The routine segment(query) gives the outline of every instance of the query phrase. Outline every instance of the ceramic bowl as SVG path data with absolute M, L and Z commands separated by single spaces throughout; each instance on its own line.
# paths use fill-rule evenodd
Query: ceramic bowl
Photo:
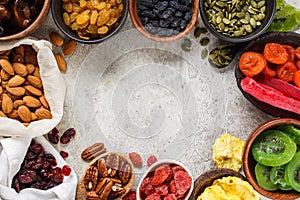
M 150 175 L 152 175 L 156 169 L 160 167 L 161 166 L 166 165 L 170 165 L 171 167 L 175 166 L 179 166 L 183 168 L 185 172 L 187 172 L 192 179 L 192 184 L 188 191 L 186 192 L 184 198 L 183 196 L 182 200 L 188 200 L 192 192 L 194 186 L 193 183 L 193 179 L 191 174 L 189 170 L 181 163 L 174 160 L 166 159 L 162 160 L 160 160 L 151 165 L 145 173 L 141 179 L 137 188 L 136 193 L 137 200 L 142 200 L 146 199 L 142 196 L 141 190 L 140 192 L 141 185 L 144 179 Z
M 118 200 L 125 196 L 130 190 L 134 181 L 135 175 L 134 171 L 134 167 L 131 161 L 128 157 L 121 153 L 115 152 L 108 152 L 103 154 L 102 154 L 91 161 L 88 165 L 78 184 L 77 188 L 76 197 L 77 200 L 85 200 L 87 199 L 86 195 L 87 191 L 84 184 L 85 180 L 85 176 L 88 169 L 93 165 L 95 166 L 95 165 L 100 158 L 105 158 L 110 154 L 115 154 L 119 156 L 119 158 L 126 162 L 128 164 L 129 164 L 131 171 L 130 170 L 131 174 L 128 182 L 126 185 L 122 185 L 122 188 L 125 189 L 126 192 L 120 196 L 113 198 L 117 200 Z
M 14 34 L 3 36 L 1 37 L 0 35 L 0 41 L 6 41 L 19 39 L 29 35 L 36 31 L 42 25 L 46 18 L 48 14 L 50 7 L 51 0 L 45 0 L 41 10 L 39 14 L 35 20 L 25 29 L 21 31 Z
M 243 36 L 237 37 L 233 37 L 227 36 L 217 31 L 210 23 L 207 16 L 204 4 L 206 0 L 200 0 L 200 14 L 203 22 L 206 27 L 213 35 L 222 40 L 225 41 L 233 43 L 238 43 L 250 41 L 256 38 L 267 30 L 271 23 L 275 14 L 276 8 L 276 0 L 271 0 L 265 1 L 266 10 L 265 13 L 265 17 L 262 21 L 260 26 L 254 29 L 253 32 L 247 34 Z
M 62 2 L 64 1 L 58 0 L 52 0 L 51 6 L 51 10 L 52 16 L 56 25 L 59 29 L 62 32 L 68 37 L 78 42 L 86 44 L 91 44 L 100 43 L 110 38 L 116 34 L 121 30 L 125 23 L 127 19 L 128 15 L 128 0 L 123 0 L 124 7 L 123 14 L 120 18 L 119 21 L 119 25 L 115 28 L 111 30 L 109 30 L 109 33 L 102 37 L 87 40 L 80 37 L 78 35 L 76 31 L 74 31 L 65 24 L 63 18 L 63 13 Z
M 243 166 L 244 172 L 246 177 L 249 182 L 254 188 L 257 191 L 261 194 L 271 199 L 282 200 L 292 200 L 300 198 L 300 193 L 295 191 L 296 190 L 286 191 L 278 190 L 270 192 L 260 187 L 256 181 L 254 169 L 257 162 L 254 159 L 251 152 L 252 145 L 256 138 L 263 132 L 269 129 L 273 129 L 280 125 L 290 124 L 298 128 L 300 128 L 300 121 L 294 119 L 286 118 L 282 118 L 278 119 L 275 119 L 262 124 L 257 127 L 248 137 L 245 146 L 243 156 Z
M 272 42 L 289 45 L 293 46 L 295 48 L 300 46 L 300 34 L 299 34 L 292 32 L 285 32 L 279 33 L 275 32 L 273 33 L 266 33 L 261 36 L 255 40 L 246 45 L 240 52 L 237 56 L 237 64 L 239 61 L 240 56 L 243 52 L 250 51 L 254 51 L 259 53 L 263 53 L 263 50 L 266 43 Z M 258 100 L 252 96 L 243 91 L 243 90 L 241 86 L 241 80 L 246 77 L 245 76 L 240 70 L 238 64 L 235 67 L 235 74 L 237 85 L 240 90 L 245 97 L 254 105 L 258 108 L 266 113 L 276 117 L 283 117 L 298 119 L 300 120 L 300 115 L 292 112 L 275 107 L 271 105 Z
M 246 179 L 244 176 L 237 172 L 233 170 L 224 168 L 215 168 L 217 169 L 212 169 L 207 171 L 202 174 L 195 180 L 194 184 L 194 188 L 190 197 L 189 200 L 196 200 L 204 191 L 207 187 L 211 186 L 214 181 L 214 180 L 219 179 L 223 177 L 233 176 L 246 180 Z
M 190 21 L 187 25 L 184 31 L 180 32 L 176 35 L 171 36 L 167 37 L 161 37 L 157 35 L 152 34 L 147 31 L 143 25 L 140 18 L 138 14 L 138 8 L 137 8 L 139 0 L 129 0 L 129 10 L 131 19 L 134 25 L 139 32 L 148 38 L 159 42 L 172 42 L 177 40 L 188 34 L 192 29 L 196 23 L 198 18 L 199 8 L 199 0 L 193 0 L 192 11 L 192 18 Z

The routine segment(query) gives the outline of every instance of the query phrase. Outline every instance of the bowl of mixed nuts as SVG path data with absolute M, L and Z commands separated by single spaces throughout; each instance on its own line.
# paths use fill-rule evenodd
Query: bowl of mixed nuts
M 39 0 L 35 0 L 31 1 L 27 0 L 18 0 L 14 1 L 6 0 L 2 0 L 0 6 L 0 41 L 4 41 L 18 39 L 22 38 L 29 35 L 38 29 L 47 17 L 50 7 L 50 0 L 44 0 L 46 1 Z
M 52 14 L 54 21 L 57 26 L 65 35 L 74 40 L 81 43 L 91 44 L 95 43 L 99 43 L 109 38 L 118 32 L 122 28 L 126 21 L 128 14 L 128 1 L 124 0 L 113 0 L 109 1 L 87 0 L 75 2 L 69 1 L 53 0 L 51 7 Z
M 225 41 L 235 43 L 244 42 L 249 41 L 257 37 L 266 31 L 270 25 L 273 19 L 276 9 L 276 0 L 265 1 L 267 0 L 247 0 L 225 1 L 200 0 L 200 12 L 203 22 L 210 32 L 219 38 Z
M 115 152 L 108 152 L 97 157 L 91 161 L 85 171 L 85 172 L 78 185 L 77 192 L 77 199 L 120 199 L 124 196 L 129 192 L 134 181 L 134 167 L 130 159 L 123 154 Z
M 145 36 L 150 39 L 161 42 L 171 42 L 179 39 L 190 32 L 194 26 L 197 21 L 198 17 L 199 9 L 199 0 L 180 0 L 182 1 L 166 0 L 162 1 L 156 0 L 129 0 L 129 10 L 132 21 L 137 30 Z

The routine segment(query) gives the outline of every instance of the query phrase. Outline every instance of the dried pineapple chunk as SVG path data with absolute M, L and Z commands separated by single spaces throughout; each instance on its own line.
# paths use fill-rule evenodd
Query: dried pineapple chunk
M 213 159 L 218 168 L 228 168 L 237 171 L 239 171 L 241 167 L 242 163 L 242 157 L 243 151 L 245 144 L 245 142 L 229 134 L 224 134 L 216 140 L 213 146 Z

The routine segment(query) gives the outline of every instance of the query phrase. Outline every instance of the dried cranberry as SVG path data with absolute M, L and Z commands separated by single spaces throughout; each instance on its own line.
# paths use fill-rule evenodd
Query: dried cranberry
M 44 164 L 43 162 L 38 162 L 40 163 L 37 162 L 35 163 L 31 166 L 31 170 L 38 170 L 42 168 Z
M 47 134 L 48 136 L 49 141 L 54 144 L 57 144 L 59 141 L 59 137 L 58 133 L 59 133 L 58 129 L 56 127 L 51 130 L 53 131 L 51 131 Z
M 51 174 L 52 174 L 51 176 L 51 180 L 54 182 L 59 184 L 63 182 L 64 177 L 62 173 L 62 171 L 60 167 L 55 167 L 57 168 L 52 169 Z
M 65 159 L 69 156 L 68 152 L 62 151 L 60 151 L 60 155 L 61 155 L 63 159 Z
M 50 162 L 46 160 L 47 161 L 44 161 L 43 165 L 43 169 L 46 169 L 50 167 L 51 165 L 51 163 Z
M 35 160 L 31 160 L 29 161 L 25 160 L 23 165 L 23 169 L 31 169 L 32 165 L 35 164 L 36 161 Z
M 66 144 L 70 142 L 70 140 L 71 140 L 75 137 L 76 133 L 76 130 L 74 128 L 70 128 L 64 132 L 60 139 L 60 141 L 62 144 Z
M 40 154 L 43 150 L 42 146 L 40 145 L 42 144 L 34 144 L 29 147 L 30 151 L 31 151 L 36 154 Z
M 40 182 L 36 182 L 32 184 L 31 183 L 30 188 L 41 189 L 42 189 L 42 186 Z
M 47 169 L 43 169 L 40 171 L 40 175 L 44 180 L 48 180 L 50 177 L 50 173 Z
M 25 170 L 27 169 L 20 171 L 19 175 L 18 177 L 20 182 L 23 183 L 31 183 L 35 181 L 36 181 L 37 177 L 37 175 L 35 171 L 31 170 Z
M 52 164 L 50 165 L 56 166 L 57 164 L 55 157 L 51 154 L 47 154 L 49 153 L 45 154 L 44 155 L 46 159 L 46 161 L 48 161 Z
M 30 160 L 34 159 L 39 155 L 34 153 L 35 152 L 29 151 L 28 151 L 25 157 L 26 160 Z
M 66 165 L 65 164 L 62 168 L 62 174 L 65 176 L 69 176 L 72 170 L 70 166 Z
M 147 166 L 149 167 L 156 162 L 157 162 L 157 158 L 153 155 L 152 155 L 148 157 L 147 162 Z
M 58 185 L 57 183 L 51 181 L 47 183 L 47 185 L 42 189 L 46 190 L 54 187 Z
M 16 191 L 17 192 L 19 193 L 21 189 L 20 186 L 19 179 L 17 177 L 19 176 L 15 176 L 13 179 L 12 186 Z

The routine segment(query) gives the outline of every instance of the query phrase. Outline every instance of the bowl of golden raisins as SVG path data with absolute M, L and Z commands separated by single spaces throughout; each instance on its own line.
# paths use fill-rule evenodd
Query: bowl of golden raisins
M 95 43 L 99 43 L 109 38 L 118 32 L 122 27 L 125 23 L 128 15 L 128 0 L 80 0 L 76 1 L 70 0 L 52 0 L 51 10 L 53 18 L 56 24 L 60 30 L 67 36 L 81 43 L 91 44 Z

